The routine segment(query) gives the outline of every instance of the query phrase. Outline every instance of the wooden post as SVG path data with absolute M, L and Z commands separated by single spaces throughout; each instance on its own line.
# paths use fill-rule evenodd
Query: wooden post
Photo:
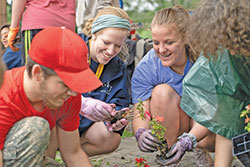
M 6 23 L 7 23 L 7 4 L 6 0 L 0 0 L 0 26 L 1 26 Z M 2 55 L 2 49 L 3 49 L 1 44 L 0 47 L 0 58 Z

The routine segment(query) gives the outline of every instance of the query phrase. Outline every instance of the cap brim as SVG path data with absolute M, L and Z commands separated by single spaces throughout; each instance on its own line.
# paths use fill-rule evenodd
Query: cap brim
M 90 68 L 87 69 L 83 71 L 74 73 L 72 72 L 66 72 L 58 70 L 54 70 L 57 74 L 69 88 L 78 93 L 86 93 L 96 89 L 102 85 L 102 83 L 96 76 Z

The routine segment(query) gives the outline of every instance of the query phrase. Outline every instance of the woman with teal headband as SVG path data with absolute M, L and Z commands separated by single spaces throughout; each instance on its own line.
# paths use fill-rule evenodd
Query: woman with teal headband
M 120 135 L 121 135 L 124 128 L 127 125 L 128 121 L 124 118 L 112 124 L 110 123 L 114 114 L 118 111 L 123 110 L 127 110 L 130 103 L 129 85 L 127 72 L 126 70 L 126 66 L 120 57 L 122 48 L 124 48 L 125 44 L 124 42 L 129 33 L 130 27 L 129 18 L 126 12 L 119 8 L 113 7 L 109 7 L 101 10 L 100 9 L 95 18 L 88 20 L 83 30 L 81 36 L 86 42 L 89 48 L 89 61 L 90 67 L 96 74 L 103 83 L 103 86 L 91 92 L 82 95 L 82 107 L 80 115 L 81 118 L 79 130 L 81 139 L 81 145 L 83 150 L 90 156 L 98 155 L 112 152 L 117 149 L 121 141 Z

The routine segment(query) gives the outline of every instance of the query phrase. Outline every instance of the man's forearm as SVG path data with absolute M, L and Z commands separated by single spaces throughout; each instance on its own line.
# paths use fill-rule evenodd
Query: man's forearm
M 3 167 L 3 159 L 2 150 L 0 150 L 0 167 Z

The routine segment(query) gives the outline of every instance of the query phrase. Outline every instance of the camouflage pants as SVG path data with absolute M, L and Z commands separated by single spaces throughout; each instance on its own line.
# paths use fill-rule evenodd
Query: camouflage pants
M 4 167 L 39 167 L 43 166 L 44 154 L 46 148 L 47 148 L 50 136 L 50 131 L 48 122 L 44 119 L 40 117 L 27 117 L 15 123 L 13 127 L 10 130 L 5 141 L 3 151 L 3 155 Z

